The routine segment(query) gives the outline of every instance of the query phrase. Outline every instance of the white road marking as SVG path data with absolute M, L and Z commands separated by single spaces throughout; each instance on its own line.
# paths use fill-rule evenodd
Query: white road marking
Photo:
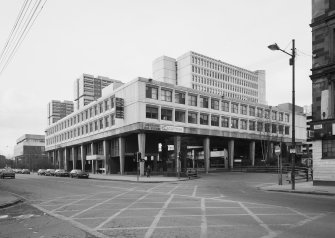
M 179 188 L 181 185 L 182 184 L 179 184 L 177 185 L 171 190 L 166 194 L 172 194 L 172 192 Z
M 206 211 L 206 206 L 205 202 L 206 202 L 205 198 L 202 198 L 201 201 L 201 233 L 200 237 L 203 238 L 207 238 L 207 226 L 208 228 L 207 224 Z
M 144 237 L 146 238 L 150 238 L 151 237 L 153 233 L 156 228 L 159 221 L 162 216 L 170 203 L 172 200 L 174 196 L 173 193 L 169 198 L 164 204 L 164 205 L 157 215 L 156 215 L 154 220 L 147 231 Z
M 144 195 L 136 200 L 136 201 L 133 202 L 126 207 L 119 210 L 120 211 L 114 214 L 106 220 L 98 225 L 98 226 L 95 227 L 95 230 L 98 230 L 106 224 L 112 220 L 124 211 L 125 211 L 130 207 L 139 201 L 142 200 L 148 196 L 150 195 L 148 194 L 146 194 Z
M 239 202 L 239 204 L 253 219 L 262 227 L 268 232 L 268 235 L 261 237 L 262 238 L 272 238 L 277 236 L 277 233 L 270 229 L 268 225 L 266 224 L 256 215 L 248 208 L 241 202 Z
M 192 197 L 195 197 L 196 195 L 197 190 L 198 186 L 197 184 L 194 188 L 192 195 Z

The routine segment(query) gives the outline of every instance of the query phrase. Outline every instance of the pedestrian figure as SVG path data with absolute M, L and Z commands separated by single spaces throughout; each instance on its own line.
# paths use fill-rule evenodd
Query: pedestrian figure
M 151 168 L 149 164 L 147 167 L 147 177 L 150 177 Z

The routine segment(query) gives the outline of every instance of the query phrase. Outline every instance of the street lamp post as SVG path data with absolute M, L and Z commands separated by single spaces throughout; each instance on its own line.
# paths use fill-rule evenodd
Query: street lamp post
M 276 43 L 268 46 L 269 49 L 274 50 L 279 50 L 290 56 L 291 56 L 289 63 L 292 65 L 292 148 L 293 150 L 291 155 L 292 161 L 291 181 L 292 186 L 292 190 L 295 190 L 295 152 L 296 154 L 295 147 L 295 58 L 296 54 L 295 49 L 295 41 L 296 40 L 292 39 L 292 53 L 289 53 L 284 50 L 280 49 L 278 45 Z

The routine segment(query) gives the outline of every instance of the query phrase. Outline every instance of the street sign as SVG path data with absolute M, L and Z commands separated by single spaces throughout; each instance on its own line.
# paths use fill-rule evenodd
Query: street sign
M 277 156 L 280 155 L 281 151 L 280 146 L 275 146 L 275 153 Z
M 295 154 L 296 153 L 296 149 L 295 148 L 291 148 L 290 151 L 291 154 Z

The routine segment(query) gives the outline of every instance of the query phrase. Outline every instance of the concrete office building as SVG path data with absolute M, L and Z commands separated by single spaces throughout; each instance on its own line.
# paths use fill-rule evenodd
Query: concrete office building
M 312 69 L 312 74 L 310 77 L 312 81 L 312 120 L 310 124 L 313 137 L 312 139 L 313 147 L 313 183 L 316 185 L 335 185 L 335 40 L 335 2 L 331 0 L 312 0 L 312 21 L 311 25 L 312 31 L 312 48 L 313 52 Z
M 83 107 L 96 100 L 102 96 L 102 89 L 114 82 L 121 85 L 122 83 L 119 81 L 111 79 L 107 77 L 99 76 L 95 77 L 92 75 L 86 74 L 82 74 L 80 77 L 75 80 L 74 85 L 74 92 L 75 110 L 78 110 Z
M 263 70 L 252 71 L 235 66 L 216 59 L 211 58 L 195 52 L 190 51 L 175 59 L 170 57 L 164 56 L 157 58 L 153 63 L 153 79 L 156 80 L 187 87 L 214 94 L 217 94 L 226 98 L 236 99 L 245 101 L 249 101 L 262 104 L 266 104 L 266 90 L 265 71 Z
M 74 103 L 71 101 L 65 101 L 51 100 L 53 101 L 49 102 L 47 107 L 48 107 L 47 111 L 48 115 L 48 125 L 50 125 L 56 122 L 62 118 L 70 114 L 74 111 Z
M 15 164 L 16 168 L 24 168 L 37 171 L 36 170 L 40 168 L 47 168 L 48 164 L 48 158 L 45 153 L 45 135 L 26 134 L 17 139 L 16 144 L 14 148 L 14 152 Z
M 133 154 L 139 151 L 156 172 L 169 173 L 175 173 L 188 167 L 195 167 L 206 172 L 210 170 L 234 168 L 242 163 L 250 165 L 255 165 L 265 158 L 273 158 L 274 145 L 282 143 L 282 150 L 286 150 L 291 142 L 291 122 L 292 116 L 290 111 L 249 101 L 223 97 L 217 93 L 213 93 L 162 81 L 144 78 L 138 78 L 119 87 L 109 86 L 101 98 L 83 107 L 52 125 L 46 128 L 46 150 L 50 159 L 54 161 L 58 166 L 67 169 L 78 168 L 94 172 L 101 171 L 108 173 L 136 173 L 136 161 Z M 296 140 L 299 145 L 306 140 L 306 120 L 304 115 L 297 113 L 296 118 Z M 244 159 L 241 161 L 235 160 L 236 156 Z

